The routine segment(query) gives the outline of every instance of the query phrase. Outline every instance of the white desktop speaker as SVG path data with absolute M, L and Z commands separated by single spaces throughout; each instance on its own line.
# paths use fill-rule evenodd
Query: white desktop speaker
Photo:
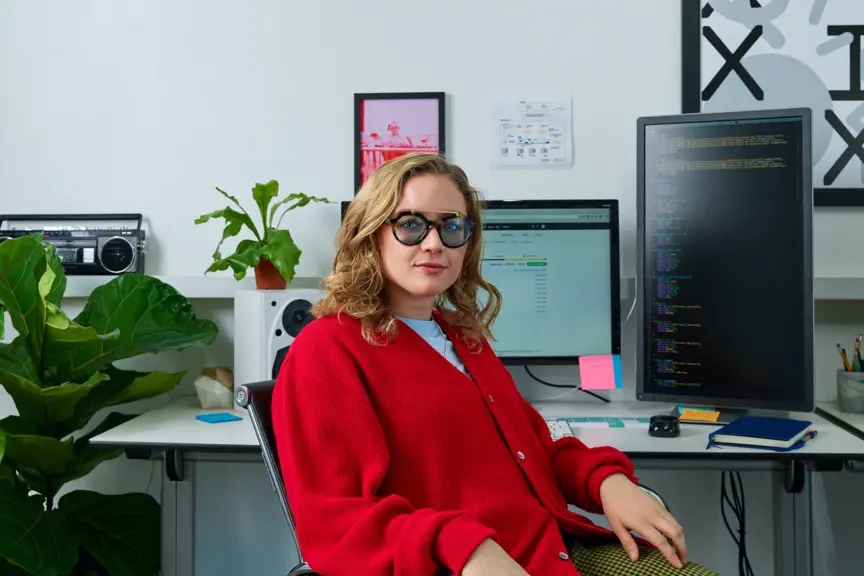
M 243 290 L 236 293 L 234 304 L 234 377 L 235 389 L 244 384 L 275 379 L 290 345 L 305 325 L 312 321 L 311 306 L 323 297 L 319 289 L 290 288 L 283 290 Z

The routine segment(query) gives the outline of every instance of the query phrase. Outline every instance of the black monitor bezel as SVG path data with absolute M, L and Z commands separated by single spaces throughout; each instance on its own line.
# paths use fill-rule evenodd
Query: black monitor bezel
M 574 209 L 608 209 L 610 216 L 610 270 L 612 339 L 610 348 L 613 355 L 621 355 L 621 288 L 620 265 L 619 204 L 618 199 L 549 199 L 547 200 L 488 200 L 482 203 L 482 210 L 510 210 L 555 209 L 569 210 Z M 578 365 L 580 356 L 498 356 L 505 365 L 511 366 L 566 365 Z M 491 329 L 494 336 L 494 323 Z
M 812 220 L 813 214 L 812 151 L 812 111 L 808 108 L 780 109 L 710 113 L 696 113 L 637 118 L 637 231 L 636 318 L 637 322 L 636 397 L 639 401 L 659 402 L 683 405 L 701 405 L 735 409 L 756 409 L 801 412 L 811 412 L 814 408 L 814 372 L 813 347 L 815 328 Z M 804 333 L 803 349 L 799 351 L 789 350 L 790 354 L 800 354 L 804 360 L 804 397 L 797 401 L 781 398 L 769 400 L 753 400 L 715 396 L 701 396 L 647 392 L 648 371 L 646 350 L 649 326 L 646 303 L 649 285 L 645 268 L 646 264 L 645 151 L 645 132 L 647 127 L 656 125 L 781 119 L 790 117 L 800 118 L 802 127 L 802 194 L 805 207 L 802 217 L 802 233 L 804 245 L 803 279 L 804 297 L 803 307 Z

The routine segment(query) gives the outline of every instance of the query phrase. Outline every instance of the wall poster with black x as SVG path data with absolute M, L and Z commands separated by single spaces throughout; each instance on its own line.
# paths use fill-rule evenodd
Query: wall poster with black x
M 682 0 L 682 111 L 686 113 L 776 109 L 806 107 L 812 109 L 814 199 L 817 206 L 864 206 L 864 89 L 862 75 L 864 40 L 864 0 Z

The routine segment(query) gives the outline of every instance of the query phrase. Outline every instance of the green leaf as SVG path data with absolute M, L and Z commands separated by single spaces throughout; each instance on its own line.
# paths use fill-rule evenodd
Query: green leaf
M 83 383 L 66 383 L 56 386 L 41 388 L 31 383 L 19 380 L 3 380 L 7 391 L 13 399 L 22 422 L 26 424 L 31 434 L 41 434 L 57 438 L 62 438 L 85 425 L 96 411 L 91 412 L 85 421 L 78 414 L 78 404 L 90 394 L 107 376 L 99 372 L 95 372 Z
M 115 412 L 110 414 L 94 429 L 77 439 L 69 438 L 61 440 L 44 436 L 6 434 L 6 456 L 32 489 L 44 495 L 56 493 L 65 483 L 82 478 L 90 473 L 103 462 L 116 458 L 123 454 L 123 448 L 96 446 L 89 443 L 91 438 L 115 427 L 137 416 Z
M 179 385 L 186 372 L 167 373 L 155 371 L 147 373 L 121 369 L 111 366 L 103 370 L 108 379 L 103 381 L 76 405 L 73 419 L 69 427 L 82 428 L 93 416 L 97 411 L 104 408 L 156 397 L 171 391 Z
M 11 434 L 32 434 L 36 433 L 35 427 L 28 421 L 17 415 L 11 415 L 4 418 L 0 419 L 0 434 L 4 433 Z
M 0 299 L 9 314 L 12 324 L 25 346 L 34 366 L 40 367 L 42 358 L 42 347 L 46 314 L 46 309 L 38 287 L 47 267 L 46 251 L 42 244 L 33 237 L 27 236 L 0 242 Z
M 293 193 L 274 204 L 271 208 L 268 223 L 268 227 L 273 228 L 280 228 L 282 219 L 288 212 L 305 206 L 312 202 L 331 203 L 328 199 L 314 196 L 310 196 L 303 193 Z M 289 202 L 294 203 L 284 209 L 275 224 L 274 223 L 276 212 L 280 207 Z
M 49 243 L 44 243 L 46 255 L 47 268 L 39 283 L 39 291 L 43 299 L 49 303 L 59 307 L 66 289 L 67 279 L 60 259 L 57 255 L 54 245 Z
M 268 232 L 270 240 L 261 250 L 261 257 L 270 260 L 273 265 L 284 279 L 290 284 L 294 277 L 296 267 L 299 263 L 302 252 L 293 240 L 290 234 L 287 230 L 280 230 L 272 229 Z
M 151 496 L 141 493 L 114 495 L 106 495 L 84 490 L 75 490 L 61 497 L 57 508 L 65 515 L 72 531 L 76 534 L 81 546 L 103 565 L 107 573 L 113 576 L 152 576 L 159 573 L 160 568 L 161 544 L 160 540 L 161 526 L 159 505 Z
M 270 223 L 267 217 L 267 209 L 273 199 L 277 197 L 279 193 L 279 183 L 275 180 L 271 180 L 265 184 L 256 183 L 252 190 L 253 199 L 259 209 L 262 223 L 264 227 L 264 236 L 262 240 L 266 241 L 268 230 Z
M 49 478 L 63 473 L 65 467 L 74 461 L 74 442 L 72 438 L 63 441 L 48 437 L 36 435 L 19 435 L 7 434 L 6 439 L 6 451 L 4 459 L 10 460 L 15 469 L 22 475 L 32 489 L 44 495 L 49 489 Z
M 242 280 L 245 276 L 248 268 L 254 268 L 260 262 L 261 254 L 261 244 L 256 240 L 247 239 L 240 242 L 237 247 L 234 253 L 224 259 L 214 262 L 207 270 L 207 272 L 218 271 L 223 271 L 230 268 L 233 272 L 235 279 Z
M 82 326 L 69 319 L 59 307 L 46 301 L 46 347 L 55 346 L 54 350 L 45 350 L 46 354 L 54 355 L 62 352 L 63 347 L 69 345 L 79 345 L 85 342 L 94 342 L 102 340 L 109 340 L 119 336 L 119 328 L 107 334 L 100 334 L 90 326 Z
M 0 384 L 12 398 L 21 416 L 40 419 L 41 413 L 29 410 L 30 398 L 38 397 L 41 392 L 41 387 L 37 384 L 38 376 L 31 358 L 26 349 L 22 339 L 16 338 L 11 344 L 0 343 Z
M 22 489 L 25 493 L 30 489 L 18 478 L 14 468 L 9 461 L 3 462 L 5 451 L 7 430 L 0 428 L 0 493 L 12 490 Z M 14 416 L 11 416 L 0 420 L 0 424 L 11 418 L 18 418 Z M 0 560 L 2 560 L 2 554 L 0 554 Z M 0 570 L 0 576 L 4 573 Z M 3 562 L 0 562 L 1 567 Z
M 13 484 L 15 481 L 15 473 L 11 466 L 0 465 L 0 484 Z M 2 486 L 0 486 L 0 491 L 6 489 Z M 0 438 L 2 438 L 1 434 Z
M 86 425 L 88 420 L 82 420 L 78 415 L 78 406 L 106 377 L 102 372 L 95 372 L 83 383 L 67 383 L 42 389 L 38 398 L 33 398 L 33 407 L 28 406 L 28 411 L 42 409 L 42 420 L 32 417 L 25 418 L 36 424 L 40 433 L 57 438 L 62 438 Z
M 91 439 L 138 416 L 138 414 L 127 414 L 116 412 L 111 412 L 98 425 L 85 434 L 75 439 L 73 443 L 74 460 L 64 468 L 62 473 L 55 475 L 51 478 L 51 486 L 55 493 L 66 483 L 85 477 L 102 463 L 117 458 L 123 454 L 123 449 L 107 446 L 98 446 L 89 443 Z
M 37 576 L 56 576 L 60 574 L 66 574 L 73 569 L 78 559 L 77 544 L 69 530 L 63 514 L 56 510 L 46 511 L 41 496 L 29 497 L 26 487 L 11 488 L 5 483 L 0 490 L 0 557 L 21 568 L 27 573 Z
M 207 223 L 210 219 L 221 218 L 225 220 L 225 224 L 221 238 L 212 256 L 213 260 L 217 261 L 222 259 L 221 248 L 224 242 L 229 238 L 236 236 L 241 232 L 244 225 L 248 227 L 255 234 L 256 238 L 260 240 L 257 229 L 248 215 L 236 211 L 229 207 L 202 216 L 195 220 L 195 224 Z
M 49 359 L 48 365 L 56 365 L 71 361 L 84 344 L 93 344 L 97 346 L 103 341 L 114 340 L 119 337 L 119 329 L 115 329 L 109 333 L 101 334 L 91 327 L 79 325 L 68 318 L 64 312 L 54 305 L 46 302 L 46 316 L 45 333 L 43 347 L 44 356 Z
M 6 310 L 1 301 L 0 304 L 0 340 L 3 340 L 5 337 L 5 320 Z
M 158 396 L 172 390 L 179 384 L 186 372 L 169 373 L 155 372 L 148 373 L 123 370 L 108 365 L 103 372 L 94 372 L 82 383 L 66 383 L 42 388 L 30 381 L 27 374 L 17 375 L 13 372 L 26 364 L 26 352 L 17 342 L 10 345 L 0 345 L 0 380 L 15 404 L 19 415 L 0 420 L 0 428 L 15 434 L 41 434 L 57 438 L 62 438 L 85 426 L 98 411 L 107 407 Z M 15 418 L 15 428 L 10 428 L 3 423 Z
M 93 291 L 82 312 L 75 319 L 76 324 L 94 329 L 98 334 L 109 334 L 118 331 L 117 337 L 109 340 L 89 340 L 80 342 L 68 359 L 63 357 L 58 363 L 51 357 L 45 358 L 45 371 L 54 383 L 79 380 L 104 369 L 114 362 L 147 353 L 182 350 L 194 345 L 212 343 L 219 331 L 212 321 L 197 318 L 190 302 L 171 286 L 155 278 L 138 274 L 124 274 L 97 288 Z
M 32 576 L 31 573 L 7 561 L 0 557 L 0 576 Z
M 251 216 L 240 203 L 237 198 L 229 194 L 223 190 L 218 187 L 215 188 L 219 193 L 232 202 L 238 207 L 243 214 L 245 214 L 248 219 L 248 225 L 257 239 L 262 240 L 263 238 L 251 218 Z

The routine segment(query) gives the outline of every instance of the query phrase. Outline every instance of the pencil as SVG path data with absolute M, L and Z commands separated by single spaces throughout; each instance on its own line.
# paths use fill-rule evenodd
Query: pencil
M 853 372 L 852 367 L 850 363 L 847 358 L 846 352 L 839 342 L 836 345 L 842 360 L 844 366 L 844 370 L 848 372 Z
M 855 352 L 857 358 L 859 369 L 860 370 L 864 371 L 864 361 L 862 361 L 861 350 L 862 345 L 862 341 L 864 341 L 864 334 L 859 334 L 856 339 Z

